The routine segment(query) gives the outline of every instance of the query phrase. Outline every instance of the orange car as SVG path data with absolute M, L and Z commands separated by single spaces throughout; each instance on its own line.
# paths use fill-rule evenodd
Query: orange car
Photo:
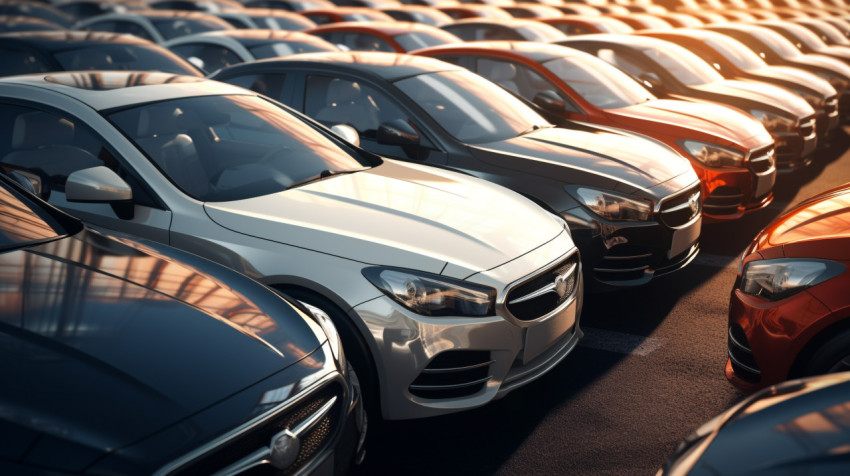
M 713 104 L 657 99 L 642 86 L 624 73 L 596 57 L 567 47 L 530 42 L 481 42 L 470 44 L 448 45 L 418 50 L 416 54 L 434 57 L 463 66 L 495 82 L 537 106 L 556 124 L 594 123 L 640 133 L 662 142 L 689 159 L 701 181 L 704 200 L 703 216 L 711 220 L 731 220 L 768 205 L 773 199 L 772 190 L 776 174 L 773 152 L 774 141 L 761 123 L 735 109 Z
M 850 183 L 807 200 L 776 220 L 756 237 L 743 256 L 731 297 L 729 316 L 728 360 L 725 374 L 732 384 L 743 391 L 752 391 L 791 378 L 824 373 L 850 370 L 850 253 Z
M 305 32 L 319 37 L 341 48 L 356 51 L 379 51 L 403 53 L 427 47 L 462 42 L 456 36 L 436 27 L 419 23 L 397 21 L 387 22 L 356 21 L 324 24 Z

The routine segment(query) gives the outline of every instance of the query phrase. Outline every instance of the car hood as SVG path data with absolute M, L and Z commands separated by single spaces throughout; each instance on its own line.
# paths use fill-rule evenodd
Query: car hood
M 807 69 L 807 67 L 813 67 L 830 71 L 841 75 L 850 80 L 850 66 L 838 59 L 829 56 L 810 53 L 796 56 L 788 60 L 793 67 L 799 67 L 803 69 Z
M 547 128 L 506 140 L 470 146 L 473 154 L 481 160 L 500 167 L 509 168 L 544 177 L 550 177 L 568 184 L 590 185 L 628 193 L 643 190 L 653 195 L 652 188 L 668 182 L 681 182 L 681 188 L 698 180 L 689 162 L 670 148 L 652 140 L 632 135 L 607 132 L 591 132 L 558 128 Z
M 813 108 L 800 97 L 783 88 L 767 84 L 733 80 L 724 80 L 695 86 L 695 89 L 711 93 L 724 95 L 762 103 L 767 107 L 772 107 L 783 110 L 799 118 L 807 117 L 814 114 Z M 736 103 L 733 99 L 732 104 Z
M 781 81 L 790 88 L 796 88 L 813 91 L 821 95 L 825 98 L 831 97 L 837 94 L 834 88 L 825 80 L 812 73 L 794 67 L 782 66 L 771 66 L 747 72 L 759 78 L 771 80 Z
M 785 255 L 795 256 L 797 250 L 805 250 L 806 255 L 815 258 L 839 258 L 850 259 L 850 191 L 850 187 L 842 187 L 814 197 L 784 215 L 767 227 L 757 239 L 757 251 L 782 246 Z M 839 240 L 848 246 L 826 246 L 826 240 Z M 843 256 L 836 256 L 836 250 L 847 250 L 840 253 Z
M 706 103 L 698 103 L 676 100 L 658 99 L 623 108 L 609 110 L 609 112 L 619 115 L 645 119 L 667 126 L 665 134 L 675 134 L 684 139 L 691 138 L 687 136 L 689 130 L 695 130 L 714 136 L 722 141 L 744 145 L 755 144 L 751 147 L 763 146 L 771 142 L 772 138 L 761 123 L 737 110 L 724 106 Z M 699 137 L 700 141 L 706 139 Z
M 850 388 L 847 373 L 842 373 L 809 380 L 788 382 L 778 387 L 777 396 L 772 392 L 763 392 L 728 423 L 722 426 L 689 474 L 800 474 L 801 468 L 804 474 L 835 474 L 836 468 L 845 468 L 850 452 L 847 442 L 850 438 L 850 406 L 847 401 Z
M 502 187 L 455 172 L 385 159 L 382 165 L 360 172 L 336 176 L 287 191 L 233 202 L 205 204 L 205 209 L 213 221 L 226 228 L 256 237 L 370 264 L 409 268 L 440 274 L 449 262 L 458 271 L 454 277 L 462 278 L 501 265 L 522 255 L 550 240 L 563 231 L 563 224 L 532 202 Z
M 18 437 L 15 445 L 4 447 L 4 458 L 53 467 L 63 471 L 79 471 L 108 452 L 118 449 L 173 425 L 292 365 L 320 346 L 320 341 L 302 317 L 288 305 L 289 313 L 265 314 L 247 297 L 191 267 L 162 255 L 150 254 L 100 234 L 84 230 L 76 235 L 37 246 L 0 254 L 4 286 L 0 311 L 0 350 L 6 363 L 0 372 L 3 384 L 0 435 L 11 431 Z

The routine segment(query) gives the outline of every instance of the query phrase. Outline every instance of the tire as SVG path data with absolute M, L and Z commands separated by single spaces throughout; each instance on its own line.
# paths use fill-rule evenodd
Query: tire
M 331 318 L 340 336 L 345 356 L 356 371 L 356 375 L 360 383 L 361 395 L 370 426 L 375 427 L 381 420 L 379 383 L 375 366 L 368 348 L 356 327 L 351 321 L 350 317 L 329 300 L 313 292 L 298 288 L 283 288 L 279 291 L 292 298 L 301 301 L 321 309 Z
M 806 375 L 815 375 L 845 371 L 850 370 L 850 329 L 840 333 L 828 341 L 817 350 L 809 360 L 806 369 Z

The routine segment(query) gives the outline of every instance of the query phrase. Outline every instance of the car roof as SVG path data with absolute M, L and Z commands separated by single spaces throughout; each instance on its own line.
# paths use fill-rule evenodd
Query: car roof
M 568 47 L 555 44 L 527 41 L 476 41 L 457 44 L 436 46 L 426 49 L 430 53 L 435 53 L 443 51 L 459 51 L 463 50 L 484 51 L 493 51 L 503 55 L 507 53 L 524 57 L 540 63 L 553 59 L 571 56 L 592 56 L 585 53 Z
M 198 77 L 177 75 L 167 73 L 144 71 L 87 71 L 83 72 L 57 72 L 4 77 L 0 79 L 0 90 L 5 84 L 10 84 L 46 90 L 72 97 L 96 110 L 103 110 L 130 106 L 149 102 L 186 97 L 233 94 L 253 95 L 256 93 L 238 87 Z
M 90 31 L 55 30 L 57 31 L 42 31 L 7 33 L 0 34 L 0 43 L 24 45 L 35 47 L 41 50 L 51 51 L 71 49 L 73 47 L 83 47 L 114 44 L 128 44 L 151 45 L 150 41 L 132 35 L 109 32 Z
M 376 52 L 323 52 L 299 54 L 280 58 L 268 59 L 240 64 L 225 69 L 229 71 L 245 69 L 250 70 L 266 67 L 273 68 L 280 66 L 290 69 L 309 69 L 318 66 L 328 66 L 332 69 L 354 71 L 377 82 L 387 81 L 391 82 L 408 77 L 430 72 L 449 71 L 466 71 L 464 68 L 431 58 L 396 53 Z

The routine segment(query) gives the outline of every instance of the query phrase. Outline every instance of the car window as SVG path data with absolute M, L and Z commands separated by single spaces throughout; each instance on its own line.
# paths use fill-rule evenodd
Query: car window
M 303 53 L 331 51 L 339 50 L 331 44 L 323 42 L 317 42 L 287 41 L 285 42 L 277 42 L 264 44 L 251 47 L 248 49 L 256 59 L 264 59 Z
M 767 65 L 758 55 L 735 39 L 724 36 L 719 36 L 706 39 L 705 42 L 711 48 L 737 67 L 746 71 L 760 69 Z
M 281 108 L 259 97 L 235 95 L 231 96 L 203 96 L 160 101 L 109 113 L 108 118 L 135 143 L 165 176 L 188 195 L 198 200 L 215 202 L 245 199 L 280 192 L 305 180 L 339 172 L 358 170 L 371 164 L 360 161 L 317 129 Z
M 154 26 L 161 35 L 167 40 L 192 34 L 210 31 L 217 31 L 227 29 L 226 22 L 220 23 L 204 19 L 188 18 L 157 18 L 151 20 Z
M 602 48 L 597 51 L 596 55 L 601 59 L 630 75 L 635 79 L 645 74 L 650 74 L 657 78 L 657 74 L 653 72 L 650 68 L 641 61 L 631 57 L 626 53 L 611 49 L 606 48 Z
M 399 80 L 393 84 L 429 115 L 449 134 L 466 143 L 485 143 L 515 137 L 541 126 L 548 125 L 546 121 L 529 107 L 500 87 L 476 74 L 466 71 L 453 71 L 419 75 Z
M 464 41 L 506 40 L 523 40 L 524 38 L 513 30 L 507 28 L 494 26 L 482 25 L 461 25 L 444 28 Z
M 596 106 L 604 109 L 626 107 L 645 102 L 655 98 L 650 92 L 622 71 L 599 59 L 582 55 L 563 58 L 557 58 L 546 62 L 542 65 L 556 75 L 585 100 Z
M 273 74 L 249 74 L 230 77 L 222 80 L 228 83 L 248 89 L 267 96 L 278 101 L 285 102 L 282 97 L 283 87 L 286 79 L 286 75 L 281 73 Z
M 776 54 L 784 58 L 795 58 L 803 54 L 788 40 L 780 34 L 765 28 L 758 28 L 750 32 L 751 35 Z M 745 44 L 749 44 L 746 40 L 742 40 Z
M 0 144 L 4 145 L 0 151 L 0 164 L 8 168 L 23 170 L 40 178 L 43 184 L 51 189 L 63 191 L 68 175 L 76 171 L 97 166 L 106 166 L 117 171 L 119 163 L 99 138 L 86 126 L 73 118 L 52 112 L 12 105 L 0 105 L 0 115 L 3 119 L 0 125 Z
M 276 16 L 271 16 L 259 15 L 251 17 L 260 28 L 266 28 L 276 30 L 280 30 L 297 31 L 304 30 L 315 27 L 315 23 L 306 18 L 296 18 Z
M 409 123 L 407 115 L 389 98 L 372 86 L 357 81 L 316 75 L 307 77 L 303 111 L 309 116 L 326 125 L 347 124 L 353 127 L 363 138 L 372 139 L 376 138 L 378 126 L 399 119 Z
M 532 41 L 543 42 L 545 43 L 559 41 L 566 39 L 567 37 L 564 33 L 548 25 L 542 23 L 534 26 L 523 26 L 516 29 L 523 40 Z
M 198 76 L 198 72 L 172 53 L 162 48 L 151 45 L 119 44 L 98 44 L 98 46 L 69 49 L 58 51 L 52 54 L 64 70 L 133 70 L 156 71 L 178 74 Z
M 0 76 L 47 72 L 52 70 L 48 63 L 31 52 L 22 50 L 10 49 L 0 49 Z
M 79 223 L 69 219 L 63 220 L 40 205 L 26 197 L 18 191 L 13 191 L 12 187 L 4 182 L 0 182 L 0 252 L 66 235 L 78 233 L 82 227 Z
M 172 46 L 171 50 L 186 60 L 206 73 L 211 73 L 219 69 L 243 62 L 241 58 L 234 52 L 228 48 L 217 45 L 202 43 L 191 43 Z
M 689 51 L 677 45 L 670 44 L 662 48 L 647 48 L 642 50 L 643 54 L 658 64 L 684 85 L 697 85 L 706 84 L 724 80 L 722 76 L 703 60 Z
M 448 33 L 440 31 L 442 34 L 427 32 L 414 32 L 398 35 L 393 38 L 405 51 L 412 51 L 417 49 L 445 44 L 458 43 L 459 39 Z
M 154 39 L 150 33 L 145 28 L 135 22 L 115 20 L 117 21 L 106 21 L 93 23 L 86 27 L 86 28 L 90 30 L 105 31 L 129 34 L 145 39 L 153 41 Z
M 370 34 L 353 32 L 345 32 L 338 35 L 338 42 L 351 50 L 358 51 L 372 51 L 395 52 L 395 49 L 387 42 L 378 36 Z

